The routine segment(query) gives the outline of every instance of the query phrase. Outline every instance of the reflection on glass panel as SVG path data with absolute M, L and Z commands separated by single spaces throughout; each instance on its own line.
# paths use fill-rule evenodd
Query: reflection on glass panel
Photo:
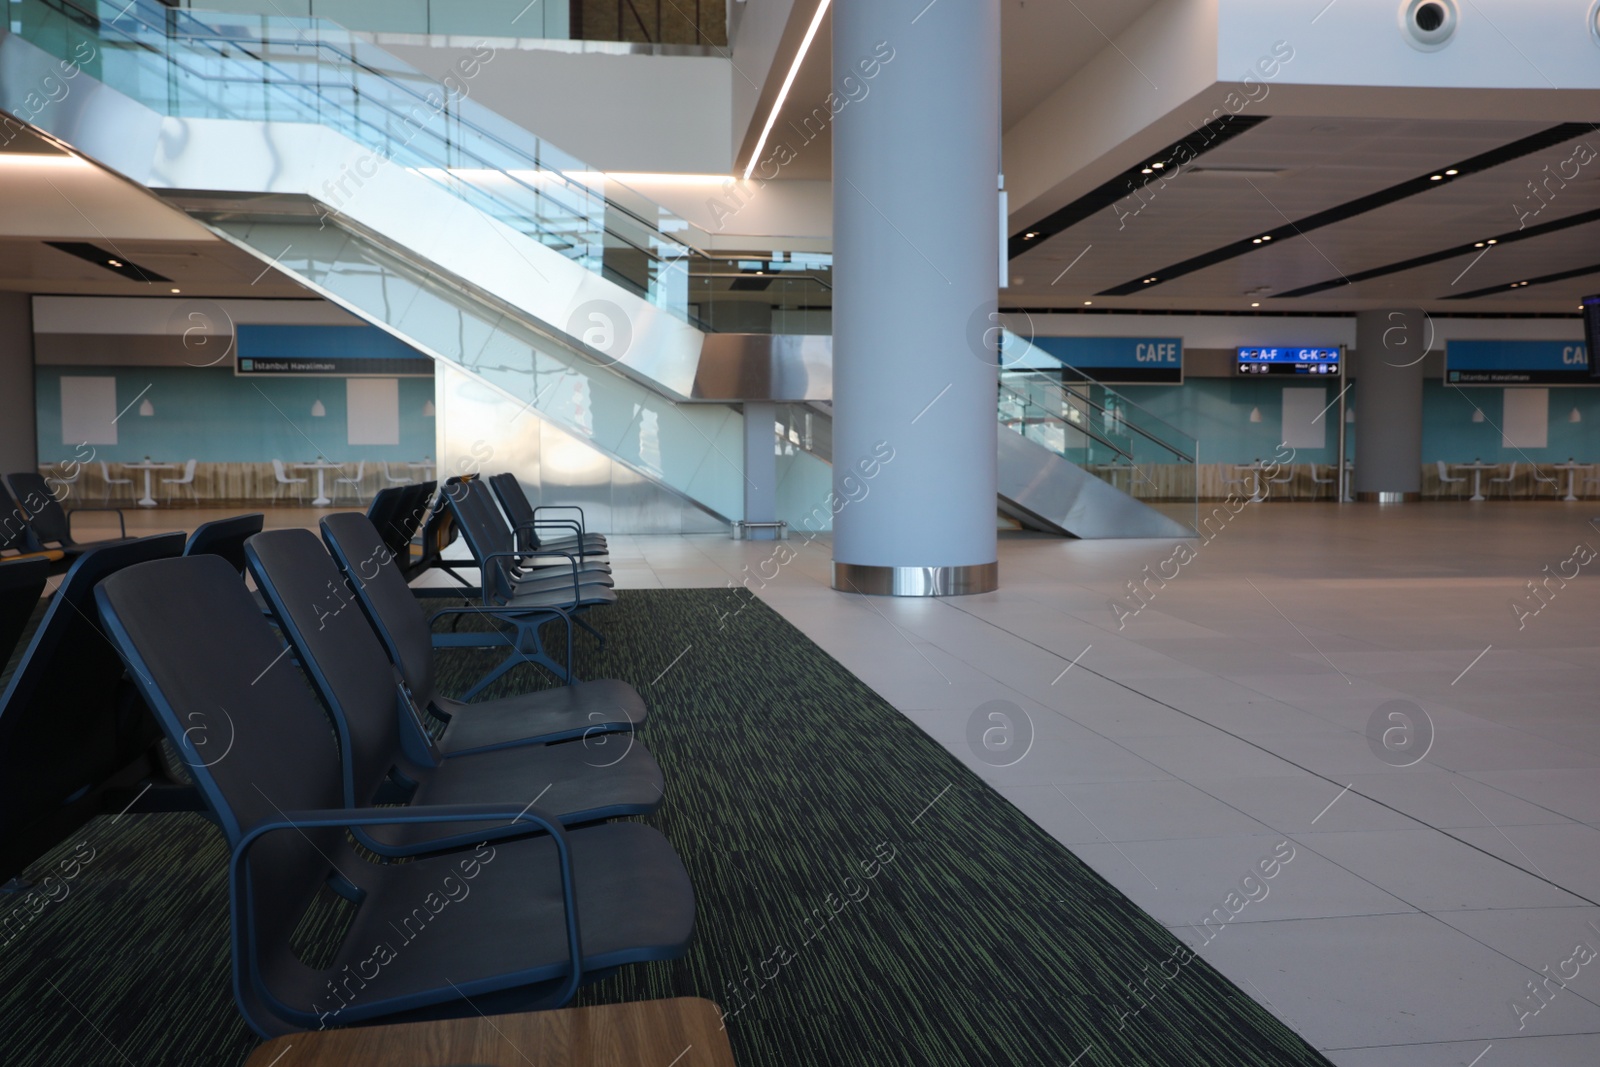
M 348 28 L 368 31 L 425 34 L 429 32 L 429 0 L 312 0 L 311 15 L 331 21 Z

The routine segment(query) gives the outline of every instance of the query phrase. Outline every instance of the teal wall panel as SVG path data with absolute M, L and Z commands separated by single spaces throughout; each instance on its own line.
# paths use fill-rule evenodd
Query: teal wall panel
M 192 457 L 206 463 L 261 463 L 276 458 L 294 462 L 310 461 L 321 455 L 330 460 L 405 461 L 435 455 L 435 418 L 423 415 L 423 406 L 434 398 L 433 378 L 399 378 L 400 442 L 399 446 L 352 446 L 347 443 L 346 378 L 236 378 L 230 369 L 196 369 L 176 367 L 76 367 L 38 366 L 36 372 L 39 461 L 46 464 L 74 457 L 76 444 L 61 441 L 60 379 L 65 376 L 115 376 L 118 409 L 132 405 L 117 421 L 118 444 L 93 446 L 95 458 L 115 462 L 138 462 L 147 456 L 159 462 L 182 462 Z M 140 392 L 154 407 L 154 416 L 138 415 Z M 312 405 L 320 399 L 327 415 L 313 418 Z

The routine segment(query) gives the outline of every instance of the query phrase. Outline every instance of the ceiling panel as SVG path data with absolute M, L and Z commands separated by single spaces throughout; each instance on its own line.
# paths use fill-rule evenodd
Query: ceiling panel
M 1008 130 L 1106 47 L 1108 43 L 1154 5 L 1158 0 L 1002 0 L 1002 124 Z M 783 179 L 827 180 L 831 178 L 831 127 L 817 135 L 807 133 L 804 120 L 824 105 L 833 86 L 830 48 L 832 15 L 831 7 L 786 99 L 761 160 L 772 158 L 775 144 L 786 143 L 797 158 L 782 168 Z M 773 76 L 782 79 L 788 72 L 792 56 L 774 67 Z M 891 42 L 898 47 L 915 45 L 909 36 L 905 42 Z M 764 125 L 767 115 L 761 113 L 754 120 Z M 892 61 L 881 76 L 892 73 Z
M 1272 295 L 1518 229 L 1518 201 L 1527 213 L 1537 205 L 1527 184 L 1563 170 L 1578 177 L 1561 185 L 1552 179 L 1548 205 L 1525 220 L 1531 226 L 1600 207 L 1600 157 L 1579 168 L 1581 137 L 1513 160 L 1485 172 L 1445 181 L 1439 187 L 1297 237 L 1287 237 L 1125 298 L 1096 295 L 1113 286 L 1155 275 L 1164 268 L 1541 132 L 1554 123 L 1331 119 L 1277 116 L 1208 153 L 1175 180 L 1146 190 L 1149 201 L 1135 216 L 1104 210 L 1012 261 L 1012 284 L 1001 303 L 1019 307 L 1075 307 L 1201 309 L 1322 310 L 1398 302 L 1432 307 L 1452 292 L 1577 267 L 1600 259 L 1600 227 L 1583 226 L 1496 248 L 1453 287 L 1451 283 L 1472 260 L 1468 255 L 1304 297 L 1276 301 Z M 1597 286 L 1581 279 L 1443 306 L 1454 309 L 1572 311 L 1577 293 Z

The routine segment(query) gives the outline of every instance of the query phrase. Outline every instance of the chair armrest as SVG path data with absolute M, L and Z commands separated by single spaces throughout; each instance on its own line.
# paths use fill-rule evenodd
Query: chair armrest
M 567 559 L 571 568 L 573 583 L 573 603 L 575 607 L 581 599 L 578 562 L 571 553 L 538 550 L 536 551 L 513 551 L 492 553 L 480 561 L 481 572 L 481 583 L 486 605 L 493 606 L 489 599 L 490 595 L 489 567 L 492 562 L 501 558 L 525 559 L 546 556 L 561 556 Z
M 536 518 L 532 521 L 516 525 L 514 532 L 518 537 L 518 544 L 522 544 L 520 535 L 526 533 L 533 536 L 534 541 L 538 540 L 536 531 L 540 528 L 557 528 L 571 532 L 578 543 L 578 557 L 583 560 L 585 554 L 584 547 L 585 535 L 580 524 L 570 519 L 549 519 L 541 520 Z
M 125 518 L 123 509 L 107 507 L 75 507 L 66 512 L 70 529 L 70 522 L 73 515 L 83 512 L 96 512 L 113 513 L 117 515 L 119 524 L 120 535 L 125 538 L 126 534 Z
M 288 829 L 303 833 L 306 828 L 350 828 L 361 826 L 444 823 L 449 822 L 504 822 L 507 826 L 522 822 L 546 831 L 554 842 L 560 868 L 571 972 L 555 1004 L 566 1004 L 575 993 L 581 981 L 582 955 L 570 845 L 560 819 L 531 803 L 517 811 L 516 805 L 484 805 L 476 804 L 430 805 L 405 808 L 326 809 L 286 813 L 278 808 L 280 817 L 254 826 L 233 849 L 229 870 L 231 907 L 233 911 L 235 938 L 248 937 L 253 926 L 241 905 L 244 867 L 251 847 L 265 834 Z
M 485 607 L 469 606 L 442 609 L 430 615 L 428 621 L 430 632 L 435 620 L 442 616 L 452 615 L 479 615 L 492 617 L 513 623 L 524 621 L 531 615 L 558 616 L 565 625 L 567 638 L 566 643 L 567 656 L 565 684 L 571 684 L 573 677 L 572 673 L 574 642 L 574 632 L 571 618 L 568 612 L 558 607 L 520 610 L 514 610 L 491 606 Z
M 586 535 L 586 520 L 583 508 L 576 505 L 542 505 L 533 509 L 536 521 L 540 512 L 557 510 L 576 511 L 579 517 L 578 521 L 580 538 Z

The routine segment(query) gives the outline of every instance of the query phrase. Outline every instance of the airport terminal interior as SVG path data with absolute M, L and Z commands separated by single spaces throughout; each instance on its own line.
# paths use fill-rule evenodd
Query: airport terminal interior
M 1590 1067 L 1600 1063 L 1600 307 L 1600 3 L 1595 0 L 0 0 L 0 1063 L 166 1067 L 922 1067 Z

